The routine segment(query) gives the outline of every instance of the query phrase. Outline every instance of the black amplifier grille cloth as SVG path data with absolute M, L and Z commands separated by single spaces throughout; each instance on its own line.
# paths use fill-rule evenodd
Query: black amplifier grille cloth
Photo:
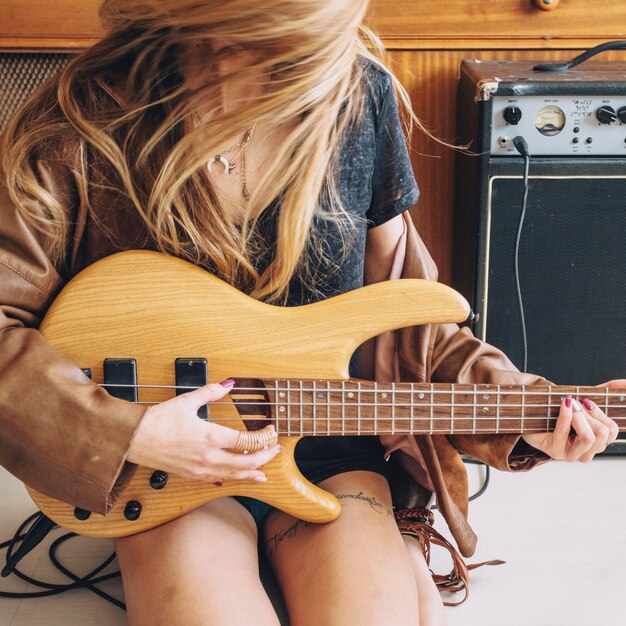
M 520 244 L 520 276 L 528 339 L 528 371 L 539 374 L 558 384 L 593 385 L 615 378 L 626 378 L 626 179 L 593 178 L 573 178 L 563 179 L 531 179 L 526 216 Z M 490 251 L 489 259 L 486 339 L 507 353 L 518 367 L 522 367 L 522 338 L 514 275 L 514 246 L 522 195 L 522 179 L 494 179 L 492 183 Z

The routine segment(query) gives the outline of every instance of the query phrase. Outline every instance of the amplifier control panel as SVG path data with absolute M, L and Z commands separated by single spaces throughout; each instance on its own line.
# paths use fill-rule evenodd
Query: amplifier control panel
M 570 95 L 566 96 L 493 96 L 493 105 L 491 135 L 491 156 L 520 156 L 511 141 L 518 135 L 525 138 L 532 156 L 626 156 L 626 96 L 599 96 Z

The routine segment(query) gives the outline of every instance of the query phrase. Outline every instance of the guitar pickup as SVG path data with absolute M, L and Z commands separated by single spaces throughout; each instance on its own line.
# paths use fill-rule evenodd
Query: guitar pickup
M 105 359 L 103 365 L 104 388 L 111 396 L 131 402 L 137 402 L 138 398 L 137 389 L 137 372 L 135 359 Z
M 202 358 L 176 358 L 175 364 L 176 396 L 193 391 L 184 387 L 191 387 L 198 388 L 208 383 L 208 371 L 207 360 Z M 201 419 L 208 421 L 208 405 L 204 405 L 198 409 L 197 415 Z

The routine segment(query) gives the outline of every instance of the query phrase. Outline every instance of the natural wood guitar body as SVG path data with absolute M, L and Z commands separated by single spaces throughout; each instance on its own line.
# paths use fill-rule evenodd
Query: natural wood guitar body
M 295 308 L 276 307 L 255 301 L 206 272 L 182 260 L 149 251 L 122 252 L 95 263 L 75 277 L 57 297 L 39 328 L 48 341 L 82 368 L 92 369 L 94 382 L 103 383 L 103 361 L 107 358 L 136 358 L 138 385 L 174 385 L 174 362 L 176 358 L 207 358 L 209 383 L 229 378 L 255 378 L 349 379 L 349 360 L 356 348 L 366 340 L 387 330 L 413 325 L 464 321 L 471 311 L 463 298 L 451 289 L 435 282 L 415 280 L 390 281 L 362 288 L 322 302 Z M 299 437 L 280 437 L 284 451 L 264 468 L 268 483 L 228 481 L 221 487 L 172 475 L 163 489 L 150 488 L 151 468 L 140 468 L 114 508 L 108 516 L 92 514 L 84 521 L 75 518 L 74 507 L 29 490 L 40 510 L 60 525 L 83 535 L 116 537 L 141 532 L 178 517 L 212 499 L 228 495 L 245 495 L 259 499 L 298 517 L 311 522 L 330 522 L 340 514 L 340 505 L 335 497 L 311 484 L 300 474 L 293 457 Z M 233 402 L 211 407 L 211 417 L 239 430 L 245 427 Z M 172 389 L 139 388 L 140 402 L 160 402 L 173 396 Z M 129 522 L 124 516 L 125 505 L 135 499 L 143 504 L 139 519 Z M 101 436 L 106 437 L 106 423 Z

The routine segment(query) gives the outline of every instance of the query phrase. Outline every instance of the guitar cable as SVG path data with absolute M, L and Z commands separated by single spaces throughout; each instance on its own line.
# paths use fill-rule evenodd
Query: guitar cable
M 481 486 L 477 491 L 468 498 L 468 502 L 474 501 L 479 497 L 484 494 L 488 487 L 490 482 L 490 478 L 491 468 L 483 462 L 476 459 L 471 458 L 462 456 L 462 459 L 465 464 L 468 464 L 482 466 L 485 468 L 485 477 Z M 430 509 L 434 511 L 438 509 L 435 503 L 430 506 Z
M 26 575 L 16 567 L 12 567 L 12 573 L 29 584 L 43 589 L 42 591 L 22 592 L 12 592 L 0 591 L 0 597 L 9 598 L 32 598 L 56 595 L 70 590 L 83 588 L 88 590 L 124 610 L 126 609 L 126 604 L 95 586 L 99 583 L 118 577 L 121 573 L 118 571 L 98 576 L 115 558 L 115 553 L 112 554 L 93 570 L 84 576 L 80 576 L 73 572 L 60 561 L 57 555 L 58 548 L 69 539 L 77 535 L 71 532 L 62 535 L 53 541 L 49 548 L 48 553 L 50 559 L 54 567 L 74 582 L 63 584 L 51 583 L 38 580 Z M 16 549 L 28 534 L 29 530 L 34 526 L 43 514 L 39 511 L 30 516 L 20 525 L 12 539 L 0 543 L 0 550 L 7 548 L 6 561 L 8 565 Z
M 516 136 L 513 140 L 513 144 L 524 160 L 523 181 L 523 190 L 521 208 L 518 226 L 516 234 L 514 257 L 514 266 L 516 290 L 520 315 L 523 349 L 523 364 L 522 371 L 527 372 L 528 353 L 528 349 L 525 318 L 521 291 L 519 267 L 519 252 L 521 236 L 523 226 L 526 212 L 529 189 L 529 176 L 530 154 L 527 143 L 522 136 Z

